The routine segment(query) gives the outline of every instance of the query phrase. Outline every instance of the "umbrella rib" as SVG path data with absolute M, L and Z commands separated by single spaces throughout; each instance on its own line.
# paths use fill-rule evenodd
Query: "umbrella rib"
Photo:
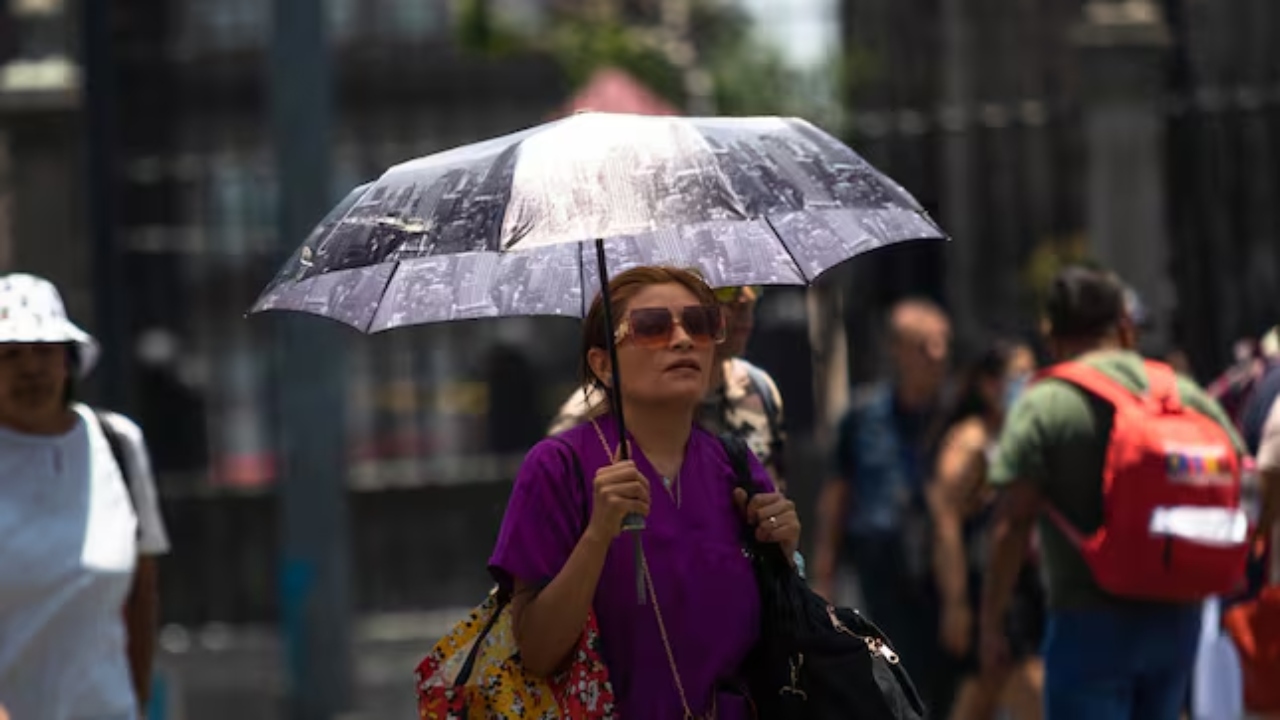
M 813 278 L 808 277 L 798 260 L 781 234 L 777 229 L 767 214 L 762 214 L 761 216 L 770 229 L 789 256 L 801 277 L 805 280 L 806 284 L 811 283 Z
M 397 260 L 388 275 L 385 283 L 378 297 L 378 301 L 374 306 L 374 310 L 362 331 L 364 333 L 368 335 L 372 327 L 388 291 L 398 271 L 401 261 Z
M 585 320 L 588 312 L 587 290 L 586 285 L 585 266 L 583 258 L 583 249 L 585 242 L 577 243 L 579 269 L 580 281 L 579 279 L 580 291 L 580 317 Z

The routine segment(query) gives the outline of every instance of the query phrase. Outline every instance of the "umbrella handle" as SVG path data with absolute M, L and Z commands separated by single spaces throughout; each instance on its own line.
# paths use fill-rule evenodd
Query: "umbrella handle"
M 611 364 L 611 380 L 609 391 L 611 410 L 618 428 L 620 459 L 625 460 L 631 459 L 623 410 L 620 377 L 615 339 L 612 303 L 609 292 L 609 278 L 603 239 L 596 239 L 595 244 L 598 273 L 600 280 L 602 307 L 605 330 L 605 341 Z M 646 527 L 645 519 L 639 514 L 632 513 L 625 516 L 622 525 L 624 531 L 633 533 L 637 600 L 642 606 L 646 601 L 646 590 L 642 566 L 643 549 L 640 534 Z

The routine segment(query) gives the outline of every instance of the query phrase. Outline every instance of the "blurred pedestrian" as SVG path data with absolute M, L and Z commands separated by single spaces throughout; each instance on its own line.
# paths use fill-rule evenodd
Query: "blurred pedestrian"
M 68 319 L 56 288 L 44 279 L 24 274 L 0 276 L 0 504 L 0 533 L 5 549 L 0 555 L 0 701 L 19 720 L 66 720 L 91 717 L 106 720 L 136 720 L 148 701 L 158 610 L 156 556 L 167 551 L 168 542 L 158 509 L 156 491 L 140 429 L 124 416 L 86 407 L 76 401 L 76 383 L 90 371 L 98 353 L 97 342 Z
M 987 527 L 995 496 L 987 480 L 990 460 L 1007 410 L 1027 384 L 1036 368 L 1035 354 L 1027 344 L 998 340 L 964 372 L 955 409 L 949 415 L 928 494 L 934 529 L 933 569 L 941 601 L 940 643 L 947 652 L 961 661 L 962 680 L 951 711 L 951 720 L 992 720 L 1008 696 L 1012 718 L 1029 720 L 1040 717 L 1042 669 L 1038 656 L 1044 621 L 1044 598 L 1037 564 L 1029 559 L 1020 570 L 1006 626 L 1013 666 L 982 673 L 978 656 L 977 608 L 980 604 Z
M 902 661 L 934 714 L 945 714 L 954 685 L 955 669 L 947 664 L 938 644 L 939 605 L 932 572 L 930 519 L 925 497 L 926 482 L 933 474 L 933 448 L 945 416 L 952 326 L 944 312 L 929 300 L 911 299 L 896 303 L 887 316 L 891 370 L 889 378 L 854 390 L 850 408 L 838 424 L 834 452 L 834 471 L 823 487 L 818 508 L 818 533 L 813 574 L 816 590 L 834 603 L 838 572 L 857 576 L 867 614 L 892 638 Z
M 1256 514 L 1255 544 L 1259 551 L 1250 565 L 1248 587 L 1241 593 L 1228 599 L 1223 612 L 1225 624 L 1234 643 L 1230 650 L 1240 672 L 1231 679 L 1237 681 L 1231 689 L 1240 691 L 1238 705 L 1254 715 L 1270 717 L 1280 712 L 1280 692 L 1275 679 L 1280 676 L 1280 571 L 1280 365 L 1274 365 L 1260 380 L 1243 415 L 1243 428 L 1249 448 L 1256 453 L 1256 485 L 1252 487 L 1253 509 Z
M 1189 379 L 1176 377 L 1168 366 L 1144 362 L 1135 349 L 1137 340 L 1120 281 L 1108 273 L 1084 267 L 1069 267 L 1055 279 L 1046 303 L 1048 342 L 1059 371 L 1073 370 L 1117 395 L 1143 395 L 1168 382 L 1169 397 L 1199 417 L 1180 420 L 1199 435 L 1169 448 L 1163 462 L 1144 465 L 1117 465 L 1153 447 L 1133 444 L 1145 429 L 1132 425 L 1133 410 L 1120 421 L 1113 403 L 1078 383 L 1051 379 L 1035 383 L 1014 403 L 1003 429 L 989 479 L 1003 494 L 996 508 L 980 623 L 983 666 L 994 669 L 1008 663 L 1009 651 L 1005 620 L 1036 520 L 1040 521 L 1041 557 L 1048 583 L 1049 618 L 1044 645 L 1046 714 L 1049 720 L 1175 720 L 1183 709 L 1200 631 L 1202 602 L 1146 600 L 1105 591 L 1082 555 L 1081 543 L 1101 525 L 1147 512 L 1139 503 L 1157 500 L 1137 492 L 1121 498 L 1104 491 L 1104 472 L 1141 472 L 1144 491 L 1174 492 L 1169 467 L 1189 476 L 1180 487 L 1195 487 L 1196 496 L 1217 492 L 1223 481 L 1217 468 L 1245 456 L 1243 445 L 1222 408 Z M 1137 556 L 1130 555 L 1128 578 L 1148 577 Z M 1172 588 L 1151 586 L 1141 590 L 1145 597 L 1177 596 Z M 1184 570 L 1204 555 L 1166 557 Z M 1203 506 L 1198 511 L 1233 512 L 1229 507 Z M 1165 576 L 1165 584 L 1186 576 L 1177 571 Z M 1130 549 L 1120 532 L 1113 547 Z M 1111 588 L 1122 573 L 1116 570 L 1106 579 Z M 1148 407 L 1152 424 L 1165 416 Z M 1174 534 L 1168 534 L 1165 547 L 1172 547 Z
M 1258 340 L 1247 338 L 1235 343 L 1233 364 L 1207 386 L 1207 391 L 1224 409 L 1242 431 L 1245 412 L 1262 378 L 1272 366 L 1280 365 L 1280 325 L 1271 329 Z
M 607 387 L 613 376 L 605 333 L 614 333 L 631 460 L 618 461 L 621 437 L 607 404 L 602 413 L 532 447 L 519 472 L 490 563 L 499 586 L 513 593 L 511 612 L 521 660 L 534 675 L 547 676 L 562 668 L 584 630 L 590 611 L 598 618 L 602 649 L 622 717 L 747 719 L 753 704 L 744 686 L 743 665 L 759 636 L 759 594 L 752 564 L 742 549 L 743 520 L 756 527 L 756 536 L 794 554 L 800 539 L 800 523 L 792 503 L 776 491 L 763 465 L 750 459 L 757 484 L 770 489 L 746 503 L 724 445 L 695 421 L 715 366 L 715 343 L 724 339 L 723 314 L 711 289 L 695 274 L 674 268 L 640 267 L 616 275 L 608 287 L 616 317 L 614 328 L 606 327 L 599 297 L 585 320 L 582 356 L 586 383 Z M 627 513 L 646 515 L 647 528 L 642 534 L 647 602 L 637 604 L 632 539 L 621 530 Z
M 1280 441 L 1276 436 L 1280 430 L 1275 421 L 1280 414 L 1280 362 L 1274 362 L 1257 382 L 1248 404 L 1242 412 L 1242 433 L 1247 447 L 1254 453 L 1257 460 L 1258 484 L 1256 488 L 1259 544 L 1265 550 L 1250 567 L 1248 588 L 1238 596 L 1230 599 L 1231 603 L 1255 597 L 1267 582 L 1269 562 L 1276 559 L 1280 552 L 1270 540 L 1269 530 L 1280 526 Z

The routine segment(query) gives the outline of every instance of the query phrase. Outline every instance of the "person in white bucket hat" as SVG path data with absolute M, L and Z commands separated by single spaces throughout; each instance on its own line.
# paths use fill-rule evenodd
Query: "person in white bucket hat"
M 121 415 L 88 408 L 74 400 L 76 382 L 91 370 L 99 353 L 95 339 L 68 319 L 59 293 L 48 280 L 25 274 L 0 275 L 0 539 L 0 703 L 15 719 L 67 720 L 74 718 L 137 720 L 147 704 L 158 611 L 156 557 L 168 551 L 168 541 L 158 507 L 157 494 L 142 433 L 136 424 Z

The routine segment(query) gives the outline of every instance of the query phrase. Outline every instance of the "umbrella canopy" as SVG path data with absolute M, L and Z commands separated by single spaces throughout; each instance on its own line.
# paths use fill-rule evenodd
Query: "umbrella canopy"
M 595 256 L 580 243 L 602 240 L 610 275 L 640 265 L 668 264 L 698 269 L 712 285 L 804 285 L 833 266 L 863 252 L 908 239 L 943 239 L 945 235 L 906 191 L 829 134 L 798 118 L 696 118 L 583 113 L 512 134 L 403 163 L 349 194 L 313 232 L 260 297 L 251 311 L 292 310 L 328 316 L 368 333 L 430 322 L 527 315 L 584 316 L 600 285 Z

